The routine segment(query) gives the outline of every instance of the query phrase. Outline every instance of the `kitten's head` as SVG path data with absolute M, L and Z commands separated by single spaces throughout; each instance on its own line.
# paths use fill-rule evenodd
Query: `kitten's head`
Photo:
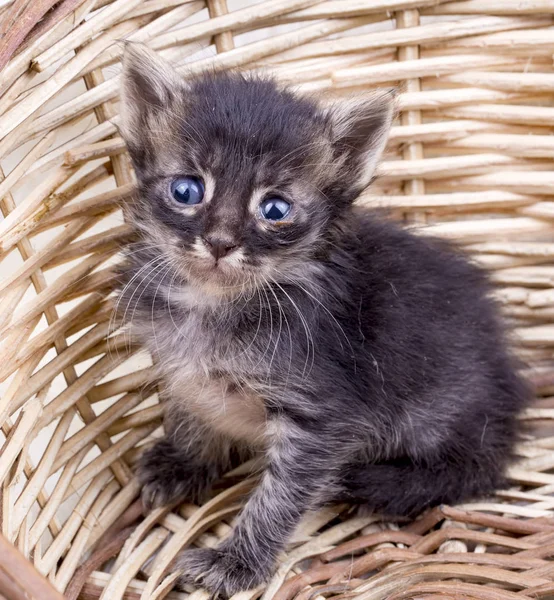
M 121 131 L 127 143 L 139 182 L 139 193 L 129 212 L 146 241 L 160 248 L 177 274 L 211 293 L 220 293 L 272 278 L 283 280 L 300 275 L 304 266 L 324 251 L 334 225 L 349 209 L 352 202 L 369 183 L 387 138 L 393 114 L 393 93 L 382 92 L 324 107 L 311 99 L 300 97 L 269 79 L 235 73 L 207 73 L 186 80 L 144 45 L 128 44 L 124 59 Z

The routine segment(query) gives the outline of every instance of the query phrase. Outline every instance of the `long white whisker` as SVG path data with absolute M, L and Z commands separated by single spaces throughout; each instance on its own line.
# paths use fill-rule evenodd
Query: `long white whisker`
M 279 345 L 282 328 L 282 311 L 280 303 L 274 291 L 270 285 L 266 286 L 271 292 L 275 298 L 277 303 L 277 307 L 279 312 L 279 329 L 277 335 L 277 341 L 274 346 L 268 369 L 269 372 L 271 372 L 271 368 Z
M 289 378 L 292 365 L 292 350 L 293 344 L 291 328 L 285 312 L 282 308 L 281 304 L 276 294 L 271 285 L 268 285 L 269 290 L 271 291 L 276 300 L 280 313 L 281 314 L 282 312 L 289 335 L 289 365 L 287 375 L 287 383 Z
M 124 297 L 125 293 L 137 278 L 147 269 L 159 261 L 163 257 L 156 257 L 141 267 L 133 276 L 129 282 L 125 286 L 121 293 L 119 295 L 111 316 L 109 325 L 110 331 L 115 331 L 115 321 L 120 313 L 120 305 Z M 131 301 L 138 288 L 135 288 L 130 298 L 129 298 L 122 318 L 118 320 L 118 328 L 126 325 L 126 315 Z M 119 351 L 117 351 L 117 355 L 119 358 Z M 125 330 L 124 335 L 125 337 Z
M 305 287 L 301 285 L 298 281 L 292 280 L 292 283 L 296 284 L 296 285 L 322 307 L 325 312 L 331 317 L 338 328 L 343 335 L 348 344 L 353 355 L 354 355 L 354 351 L 350 341 L 344 330 L 336 318 L 322 302 L 315 296 L 308 291 Z M 341 349 L 344 350 L 342 344 L 339 338 L 339 342 L 341 345 Z
M 310 352 L 312 355 L 312 363 L 310 367 L 310 372 L 313 367 L 313 362 L 315 358 L 315 345 L 312 334 L 309 327 L 308 323 L 304 315 L 296 303 L 292 298 L 286 291 L 277 281 L 273 280 L 274 282 L 281 290 L 287 297 L 297 312 L 299 316 L 303 326 L 305 332 L 307 344 L 307 353 L 303 371 L 303 379 L 306 374 L 306 370 L 310 356 Z
M 167 265 L 165 270 L 160 278 L 160 280 L 156 289 L 152 300 L 151 309 L 151 318 L 152 330 L 156 347 L 158 351 L 158 356 L 160 353 L 158 342 L 156 334 L 156 329 L 154 321 L 154 307 L 157 295 L 159 291 L 161 286 L 164 281 L 167 274 L 171 272 L 171 265 Z
M 133 311 L 129 321 L 132 323 L 136 312 L 143 295 L 149 287 L 156 277 L 167 265 L 163 261 L 151 269 L 150 273 L 143 278 L 137 288 L 138 289 L 142 286 L 142 290 L 139 296 L 135 301 Z M 145 280 L 148 278 L 148 281 Z

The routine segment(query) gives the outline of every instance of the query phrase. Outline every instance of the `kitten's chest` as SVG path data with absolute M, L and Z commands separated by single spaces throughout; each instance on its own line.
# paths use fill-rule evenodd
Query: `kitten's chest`
M 217 376 L 221 373 L 229 373 L 232 379 L 249 372 L 254 355 L 240 341 L 240 332 L 229 324 L 206 318 L 201 311 L 182 312 L 179 316 L 160 314 L 150 325 L 151 333 L 146 336 L 148 345 L 152 353 L 157 356 L 164 370 L 182 372 L 192 377 Z
M 254 445 L 262 444 L 265 431 L 266 417 L 264 402 L 254 389 L 252 367 L 249 353 L 244 351 L 244 344 L 238 343 L 235 333 L 227 328 L 218 328 L 200 315 L 193 312 L 183 314 L 180 319 L 170 323 L 166 318 L 153 323 L 154 340 L 150 339 L 149 347 L 156 360 L 157 368 L 169 391 L 169 401 L 177 403 L 203 422 L 226 436 Z
M 225 436 L 253 446 L 263 445 L 266 428 L 266 413 L 263 400 L 256 392 L 246 387 L 239 386 L 226 377 L 208 377 L 201 375 L 180 375 L 173 373 L 169 375 L 172 386 L 171 402 L 176 402 L 201 421 Z

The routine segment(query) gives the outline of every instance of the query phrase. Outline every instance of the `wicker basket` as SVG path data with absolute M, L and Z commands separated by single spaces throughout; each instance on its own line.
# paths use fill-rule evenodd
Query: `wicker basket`
M 0 9 L 0 208 L 5 218 L 0 223 L 0 367 L 1 481 L 0 598 L 138 599 L 185 598 L 189 595 L 171 590 L 175 577 L 166 567 L 184 545 L 213 546 L 227 534 L 250 482 L 248 466 L 228 476 L 209 503 L 160 509 L 143 517 L 132 466 L 144 446 L 161 431 L 161 410 L 152 391 L 150 359 L 111 325 L 110 293 L 118 250 L 130 233 L 117 207 L 132 191 L 133 174 L 116 128 L 120 38 L 146 42 L 189 72 L 205 68 L 262 68 L 306 91 L 345 94 L 357 89 L 399 83 L 401 115 L 394 127 L 378 181 L 360 201 L 389 211 L 412 227 L 460 241 L 491 273 L 506 315 L 514 323 L 514 343 L 537 389 L 537 404 L 524 415 L 532 434 L 517 450 L 522 460 L 510 470 L 512 486 L 491 501 L 435 509 L 413 523 L 385 523 L 344 506 L 330 507 L 306 518 L 267 588 L 241 593 L 241 599 L 346 598 L 380 599 L 457 597 L 499 600 L 551 597 L 554 593 L 554 450 L 554 222 L 554 107 L 554 0 L 273 0 L 259 3 L 215 0 L 3 0 Z M 195 600 L 206 598 L 205 591 L 195 591 Z

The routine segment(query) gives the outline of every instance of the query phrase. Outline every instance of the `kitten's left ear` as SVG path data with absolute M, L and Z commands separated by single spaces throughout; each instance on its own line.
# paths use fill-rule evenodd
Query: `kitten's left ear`
M 136 138 L 144 137 L 149 115 L 152 115 L 171 105 L 172 100 L 177 92 L 185 87 L 184 81 L 170 64 L 164 60 L 160 56 L 143 44 L 127 42 L 124 49 L 121 94 L 121 131 L 127 142 L 131 142 Z
M 343 165 L 341 172 L 349 178 L 349 186 L 356 194 L 362 191 L 371 181 L 378 161 L 385 147 L 392 122 L 396 112 L 395 98 L 396 94 L 394 90 L 382 90 L 360 97 L 338 102 L 329 108 L 328 115 L 330 122 L 332 143 L 335 150 L 335 155 Z

